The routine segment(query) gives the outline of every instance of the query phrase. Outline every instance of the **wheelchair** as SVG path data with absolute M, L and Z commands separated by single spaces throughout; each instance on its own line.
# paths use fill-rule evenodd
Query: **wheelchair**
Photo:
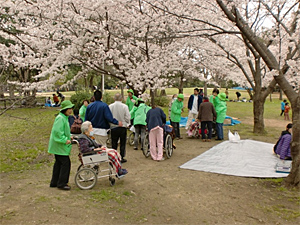
M 79 142 L 77 140 L 73 140 L 72 143 L 77 144 L 79 151 L 78 157 L 81 164 L 78 168 L 75 177 L 75 183 L 79 188 L 84 190 L 91 189 L 96 185 L 98 179 L 104 178 L 108 178 L 111 186 L 115 185 L 115 177 L 119 178 L 123 178 L 114 171 L 116 170 L 108 158 L 108 153 L 104 151 L 100 151 L 100 153 L 96 151 L 84 153 L 81 153 L 80 148 Z
M 163 128 L 164 141 L 163 145 L 164 153 L 166 154 L 167 158 L 171 158 L 174 149 L 176 149 L 176 147 L 173 141 L 175 137 L 175 132 L 172 126 L 170 125 L 164 125 Z M 147 132 L 144 140 L 143 151 L 144 156 L 147 158 L 150 156 L 150 148 L 149 137 L 149 133 Z

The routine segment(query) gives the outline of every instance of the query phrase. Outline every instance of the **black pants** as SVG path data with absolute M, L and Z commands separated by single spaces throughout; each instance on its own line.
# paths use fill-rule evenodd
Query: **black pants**
M 127 129 L 124 127 L 117 127 L 112 129 L 111 130 L 111 136 L 112 148 L 116 150 L 117 150 L 118 145 L 118 141 L 120 138 L 120 154 L 123 160 L 124 156 L 125 158 L 126 152 L 126 147 Z
M 69 180 L 70 170 L 71 166 L 71 162 L 69 156 L 55 155 L 55 162 L 53 168 L 52 178 L 51 181 L 50 186 L 55 187 L 63 187 L 68 184 Z
M 174 128 L 176 137 L 180 137 L 180 131 L 179 122 L 175 122 L 171 121 L 170 122 L 173 127 Z
M 206 126 L 208 131 L 207 134 L 207 139 L 211 139 L 212 135 L 212 121 L 201 121 L 201 129 L 202 139 L 205 139 L 206 137 L 205 132 Z
M 282 116 L 284 114 L 284 110 L 281 110 L 281 112 L 280 116 Z

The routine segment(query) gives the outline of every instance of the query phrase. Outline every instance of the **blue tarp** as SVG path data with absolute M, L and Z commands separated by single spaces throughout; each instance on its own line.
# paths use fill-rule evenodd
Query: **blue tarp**
M 254 90 L 252 88 L 248 88 L 238 87 L 232 87 L 232 89 L 239 90 L 248 90 L 246 89 Z
M 232 126 L 238 124 L 242 123 L 241 122 L 237 120 L 232 119 L 232 117 L 226 116 L 225 119 L 231 119 L 231 124 L 224 124 L 224 126 Z M 180 123 L 180 127 L 185 127 L 187 122 L 188 117 L 181 117 Z M 170 125 L 170 121 L 167 121 L 166 124 L 169 125 Z

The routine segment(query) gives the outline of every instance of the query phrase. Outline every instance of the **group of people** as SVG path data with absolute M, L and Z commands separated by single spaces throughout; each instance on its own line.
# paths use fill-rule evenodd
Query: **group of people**
M 128 161 L 125 159 L 126 151 L 127 127 L 131 125 L 135 126 L 135 149 L 138 150 L 138 136 L 141 135 L 142 140 L 145 136 L 146 126 L 148 126 L 151 155 L 153 159 L 159 161 L 163 160 L 163 151 L 162 147 L 163 139 L 162 126 L 166 121 L 166 116 L 162 110 L 153 106 L 151 110 L 142 99 L 135 97 L 132 90 L 128 91 L 127 105 L 122 103 L 122 94 L 116 93 L 114 97 L 115 102 L 108 106 L 106 103 L 102 102 L 102 92 L 97 89 L 94 93 L 94 101 L 90 105 L 88 100 L 84 100 L 82 105 L 79 111 L 75 109 L 73 113 L 74 105 L 68 100 L 64 100 L 61 104 L 61 108 L 60 112 L 56 117 L 52 129 L 49 142 L 48 152 L 55 155 L 55 162 L 53 167 L 52 178 L 50 183 L 50 187 L 56 187 L 63 190 L 71 190 L 68 184 L 70 172 L 71 164 L 69 156 L 71 149 L 71 127 L 75 120 L 79 118 L 83 122 L 81 126 L 81 134 L 76 137 L 80 144 L 80 149 L 81 153 L 92 152 L 96 154 L 102 151 L 106 151 L 110 160 L 116 169 L 117 176 L 121 176 L 128 173 L 127 169 L 122 168 L 122 164 Z M 111 133 L 111 137 L 112 149 L 106 149 L 107 133 L 109 129 Z M 118 142 L 120 142 L 120 154 L 116 151 L 118 146 Z
M 52 107 L 59 107 L 61 103 L 65 100 L 65 97 L 61 92 L 57 91 L 56 94 L 53 94 L 53 104 L 50 97 L 49 96 L 46 100 L 45 106 Z M 59 99 L 60 97 L 60 101 Z
M 284 99 L 281 103 L 281 113 L 280 115 L 281 117 L 284 113 L 284 120 L 288 120 L 288 121 L 290 120 L 289 116 L 289 112 L 291 108 L 289 105 L 289 103 L 285 100 Z
M 194 90 L 194 94 L 189 97 L 188 104 L 188 117 L 185 129 L 189 129 L 193 119 L 201 123 L 201 130 L 202 140 L 210 142 L 212 137 L 212 125 L 214 121 L 216 124 L 216 130 L 217 136 L 216 140 L 224 140 L 223 129 L 223 125 L 226 115 L 227 110 L 227 106 L 226 102 L 228 99 L 226 93 L 219 93 L 218 89 L 214 87 L 212 94 L 209 99 L 207 96 L 203 96 L 201 89 L 195 88 Z M 177 96 L 173 95 L 171 103 L 169 106 L 170 121 L 172 126 L 174 127 L 177 139 L 181 139 L 180 133 L 179 124 L 183 110 L 183 101 L 184 97 L 182 93 Z M 207 137 L 205 131 L 207 128 Z
M 84 100 L 80 109 L 73 112 L 74 105 L 68 100 L 62 101 L 60 113 L 56 117 L 52 129 L 49 142 L 48 152 L 55 155 L 55 160 L 50 187 L 56 187 L 63 190 L 70 190 L 70 186 L 68 186 L 71 164 L 69 156 L 71 149 L 71 142 L 72 138 L 70 130 L 72 124 L 76 118 L 80 118 L 82 122 L 81 129 L 81 134 L 77 136 L 80 146 L 81 153 L 92 152 L 96 154 L 102 151 L 106 151 L 110 160 L 115 167 L 117 175 L 121 176 L 127 174 L 127 170 L 122 168 L 122 164 L 126 162 L 126 151 L 127 129 L 130 126 L 134 126 L 135 130 L 134 149 L 138 151 L 139 143 L 139 135 L 141 139 L 141 149 L 149 146 L 143 146 L 146 130 L 148 130 L 149 136 L 150 153 L 153 160 L 158 161 L 164 160 L 163 155 L 163 125 L 166 124 L 166 115 L 161 108 L 154 106 L 150 107 L 145 104 L 144 100 L 135 96 L 133 90 L 128 90 L 128 96 L 125 104 L 121 102 L 123 99 L 121 93 L 116 93 L 114 97 L 114 103 L 108 105 L 102 101 L 102 91 L 96 90 L 93 97 L 93 103 L 88 100 Z M 194 88 L 194 94 L 189 97 L 188 104 L 188 119 L 186 128 L 188 128 L 193 119 L 201 123 L 202 141 L 211 141 L 212 135 L 212 125 L 215 120 L 216 126 L 217 140 L 223 140 L 223 123 L 225 119 L 227 108 L 226 100 L 227 102 L 226 93 L 220 93 L 217 88 L 213 89 L 212 95 L 209 98 L 200 93 L 200 89 Z M 177 139 L 181 139 L 179 125 L 183 108 L 184 94 L 173 95 L 169 108 L 169 114 L 170 122 L 175 132 Z M 286 146 L 290 142 L 292 125 L 289 124 L 286 131 L 282 135 L 275 151 L 281 158 L 286 159 L 291 156 Z M 106 149 L 107 133 L 109 129 L 111 133 L 111 137 L 112 149 Z M 120 153 L 117 152 L 118 142 L 120 143 Z M 206 136 L 204 129 L 208 131 Z

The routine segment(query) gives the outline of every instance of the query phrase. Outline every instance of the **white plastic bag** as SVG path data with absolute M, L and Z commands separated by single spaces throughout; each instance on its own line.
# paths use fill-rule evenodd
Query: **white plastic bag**
M 228 138 L 230 142 L 236 142 L 240 141 L 240 137 L 237 131 L 236 133 L 235 131 L 234 135 L 229 129 L 228 134 Z
M 228 134 L 228 138 L 230 142 L 234 142 L 235 138 L 234 133 L 233 135 L 229 129 Z
M 235 142 L 240 141 L 240 136 L 237 131 L 234 133 L 235 141 L 237 141 Z

